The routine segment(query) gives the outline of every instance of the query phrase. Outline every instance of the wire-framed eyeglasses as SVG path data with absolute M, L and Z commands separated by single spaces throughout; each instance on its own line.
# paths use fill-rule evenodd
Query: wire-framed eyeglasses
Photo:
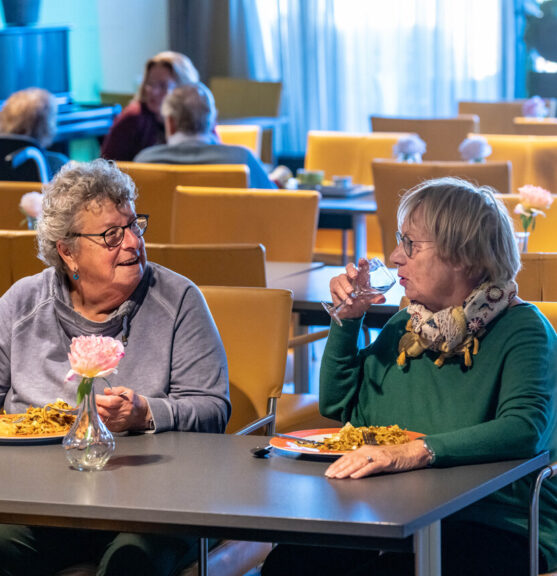
M 143 236 L 147 228 L 149 215 L 147 214 L 138 214 L 130 223 L 124 226 L 113 226 L 109 228 L 102 233 L 96 234 L 74 233 L 73 236 L 78 237 L 102 237 L 106 245 L 111 248 L 118 247 L 123 241 L 125 235 L 125 231 L 128 227 L 138 238 Z
M 415 242 L 428 243 L 432 243 L 432 240 L 412 240 L 406 235 L 402 235 L 400 231 L 396 231 L 395 236 L 396 234 L 397 245 L 400 245 L 402 243 L 403 248 L 408 258 L 411 258 L 413 253 L 413 245 Z

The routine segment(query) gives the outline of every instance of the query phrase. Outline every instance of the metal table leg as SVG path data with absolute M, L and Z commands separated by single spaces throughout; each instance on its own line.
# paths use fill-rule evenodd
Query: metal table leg
M 416 576 L 441 576 L 441 525 L 439 520 L 430 525 L 417 531 L 414 535 L 415 573 Z

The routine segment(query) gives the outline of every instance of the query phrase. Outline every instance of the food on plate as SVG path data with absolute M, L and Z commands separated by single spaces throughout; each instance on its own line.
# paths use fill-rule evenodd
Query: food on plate
M 67 410 L 73 410 L 73 407 L 59 398 L 56 402 L 48 404 L 43 407 L 36 407 L 30 406 L 27 410 L 25 414 L 3 414 L 0 418 L 0 436 L 5 437 L 10 437 L 17 436 L 21 437 L 43 435 L 53 435 L 64 434 L 68 432 L 75 419 L 75 415 L 64 412 Z
M 407 443 L 410 439 L 406 432 L 397 425 L 389 426 L 354 427 L 349 421 L 336 433 L 323 439 L 323 444 L 318 446 L 300 441 L 296 443 L 301 446 L 317 448 L 321 451 L 348 451 L 356 449 L 364 444 L 363 432 L 369 432 L 374 439 L 374 443 L 381 445 L 391 445 Z

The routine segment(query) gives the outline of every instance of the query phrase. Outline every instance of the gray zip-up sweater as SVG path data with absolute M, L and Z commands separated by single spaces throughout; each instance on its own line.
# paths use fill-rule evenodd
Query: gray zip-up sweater
M 23 412 L 29 405 L 40 406 L 61 398 L 74 405 L 79 379 L 64 383 L 65 377 L 70 367 L 68 356 L 72 337 L 93 334 L 120 338 L 126 343 L 124 358 L 119 362 L 118 373 L 108 377 L 111 384 L 129 387 L 146 398 L 149 404 L 157 432 L 169 430 L 224 432 L 230 413 L 227 366 L 224 349 L 217 330 L 201 292 L 190 280 L 154 263 L 149 263 L 139 285 L 128 301 L 124 302 L 105 322 L 89 321 L 73 309 L 66 280 L 51 267 L 39 274 L 19 280 L 0 299 L 0 403 L 8 413 Z M 96 379 L 96 392 L 101 393 L 106 384 L 100 379 Z

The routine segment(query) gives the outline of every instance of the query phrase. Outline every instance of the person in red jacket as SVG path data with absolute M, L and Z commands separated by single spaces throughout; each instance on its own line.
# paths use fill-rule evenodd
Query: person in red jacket
M 100 152 L 103 158 L 122 161 L 130 161 L 144 148 L 165 142 L 164 124 L 161 114 L 161 105 L 165 96 L 177 86 L 199 82 L 199 73 L 188 57 L 178 52 L 165 51 L 156 55 L 147 61 L 142 83 L 136 96 L 117 118 L 110 131 L 105 138 Z

